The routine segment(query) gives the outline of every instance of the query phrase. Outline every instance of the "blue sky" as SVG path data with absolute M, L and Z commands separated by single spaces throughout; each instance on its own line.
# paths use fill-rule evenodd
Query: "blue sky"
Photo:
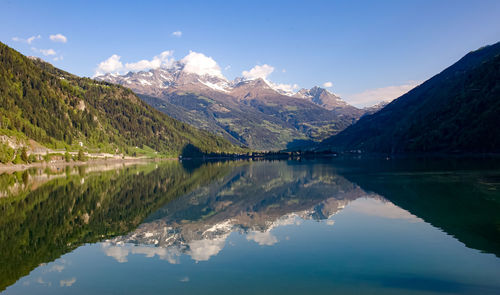
M 205 54 L 215 60 L 227 78 L 232 79 L 258 65 L 270 65 L 274 70 L 267 78 L 275 83 L 294 84 L 307 88 L 329 82 L 334 85 L 328 89 L 358 105 L 369 104 L 369 97 L 393 95 L 431 77 L 456 61 L 469 51 L 500 41 L 500 1 L 253 1 L 133 1 L 42 1 L 0 0 L 0 40 L 27 55 L 40 56 L 56 66 L 81 76 L 93 76 L 99 64 L 115 54 L 121 57 L 121 62 L 130 63 L 145 59 L 149 60 L 165 51 L 173 51 L 174 59 L 181 59 L 191 51 Z M 61 33 L 65 38 L 50 37 Z M 172 34 L 177 31 L 181 32 L 180 37 Z

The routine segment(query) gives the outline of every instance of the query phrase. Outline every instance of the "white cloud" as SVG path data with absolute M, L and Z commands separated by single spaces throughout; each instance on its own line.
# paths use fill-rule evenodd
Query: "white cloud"
M 76 278 L 74 276 L 73 278 L 65 280 L 60 280 L 60 286 L 63 287 L 69 287 L 73 285 L 76 282 Z
M 225 79 L 218 64 L 217 64 L 215 60 L 210 57 L 208 57 L 201 53 L 190 51 L 190 53 L 179 61 L 184 64 L 183 71 L 190 73 L 194 73 L 200 75 L 209 75 L 214 76 Z
M 172 33 L 172 36 L 179 37 L 183 36 L 182 35 L 182 32 L 180 31 L 176 31 Z
M 231 65 L 226 65 L 228 66 L 224 67 L 224 71 L 225 69 L 226 71 L 230 69 L 231 69 Z
M 333 83 L 328 81 L 328 82 L 323 83 L 323 87 L 324 87 L 328 88 L 333 86 Z
M 271 82 L 268 78 L 269 75 L 274 72 L 275 68 L 267 64 L 262 65 L 257 65 L 251 69 L 247 71 L 243 71 L 242 74 L 243 78 L 249 80 L 262 79 L 272 88 L 288 94 L 291 94 L 296 91 L 299 87 L 297 84 L 287 84 L 277 83 Z M 281 71 L 286 72 L 286 69 Z
M 34 40 L 42 38 L 41 37 L 41 35 L 36 35 L 38 36 L 33 36 L 28 38 L 26 41 L 28 44 L 31 44 Z
M 164 51 L 150 60 L 143 59 L 137 62 L 127 63 L 124 66 L 121 60 L 121 56 L 114 54 L 110 57 L 104 61 L 99 64 L 95 72 L 94 77 L 108 73 L 121 73 L 131 71 L 143 71 L 151 69 L 156 69 L 160 67 L 168 67 L 172 65 L 175 61 L 172 56 L 174 51 Z
M 349 103 L 359 107 L 363 107 L 375 105 L 383 101 L 389 102 L 401 96 L 420 84 L 422 82 L 414 81 L 410 81 L 405 84 L 373 89 L 366 90 L 360 93 L 349 95 L 345 95 L 346 99 Z
M 30 44 L 34 41 L 38 39 L 41 39 L 41 35 L 35 35 L 37 36 L 32 36 L 26 39 L 21 38 L 17 37 L 13 37 L 12 40 L 16 42 L 21 42 L 25 43 Z
M 268 80 L 268 82 L 272 88 L 280 90 L 286 92 L 290 93 L 295 92 L 299 88 L 298 84 L 285 84 L 269 82 Z
M 34 47 L 31 48 L 31 49 L 36 52 L 42 53 L 45 56 L 51 56 L 56 55 L 56 54 L 55 50 L 51 49 L 38 49 Z
M 99 64 L 96 70 L 95 75 L 96 76 L 102 75 L 108 73 L 117 73 L 123 69 L 123 65 L 121 61 L 120 60 L 121 57 L 115 54 L 113 54 L 113 55 L 104 61 L 100 63 Z
M 268 76 L 274 71 L 274 67 L 271 66 L 267 64 L 265 64 L 261 66 L 257 65 L 248 71 L 244 71 L 242 72 L 242 76 L 246 79 L 251 80 L 260 78 L 266 80 L 267 82 L 267 76 Z
M 67 41 L 67 37 L 61 34 L 57 34 L 55 35 L 51 35 L 50 34 L 49 39 L 54 42 L 66 43 Z
M 63 56 L 62 55 L 54 58 L 53 57 L 53 61 L 59 61 L 63 60 Z
M 141 60 L 137 62 L 133 63 L 126 63 L 125 66 L 125 70 L 130 71 L 140 71 L 159 68 L 159 67 L 163 66 L 167 66 L 167 67 L 173 64 L 174 60 L 172 57 L 173 53 L 173 51 L 163 51 L 162 53 L 156 56 L 154 56 L 152 60 Z
M 254 241 L 260 245 L 263 246 L 263 245 L 270 246 L 275 244 L 279 241 L 278 240 L 274 235 L 269 232 L 262 232 L 254 231 L 256 232 L 252 232 L 247 235 L 246 239 L 250 241 L 250 240 Z

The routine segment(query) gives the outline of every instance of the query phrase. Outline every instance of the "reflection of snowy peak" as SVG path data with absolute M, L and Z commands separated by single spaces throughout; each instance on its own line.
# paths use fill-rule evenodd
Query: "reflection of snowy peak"
M 195 261 L 204 261 L 217 254 L 222 250 L 229 235 L 234 232 L 246 235 L 248 240 L 252 240 L 261 245 L 271 245 L 277 243 L 278 239 L 271 233 L 272 229 L 283 226 L 300 224 L 304 220 L 326 220 L 343 208 L 349 202 L 345 200 L 338 201 L 332 198 L 324 201 L 313 208 L 297 212 L 291 212 L 272 220 L 264 215 L 257 219 L 266 221 L 262 224 L 247 223 L 250 219 L 240 216 L 213 224 L 208 223 L 180 224 L 167 224 L 165 220 L 159 220 L 141 225 L 137 230 L 127 235 L 110 240 L 106 245 L 110 254 L 121 253 L 118 249 L 112 250 L 112 247 L 122 247 L 126 244 L 133 244 L 168 249 L 164 252 L 169 254 L 169 260 L 186 253 Z M 154 253 L 162 253 L 162 250 L 154 250 Z M 325 217 L 324 213 L 330 214 Z
M 313 170 L 296 169 L 287 162 L 281 162 L 271 166 L 258 162 L 250 165 L 243 164 L 218 180 L 171 201 L 149 217 L 149 221 L 141 225 L 134 231 L 125 236 L 115 238 L 106 242 L 104 252 L 120 261 L 124 260 L 129 253 L 143 253 L 147 255 L 158 255 L 160 258 L 176 262 L 182 254 L 189 255 L 193 260 L 200 261 L 207 260 L 216 255 L 224 248 L 228 237 L 233 233 L 243 235 L 248 240 L 264 246 L 270 246 L 280 242 L 280 237 L 275 235 L 275 229 L 285 226 L 296 226 L 311 220 L 333 225 L 334 221 L 332 217 L 352 202 L 369 195 L 359 187 L 333 172 L 335 168 L 329 164 Z M 381 198 L 375 195 L 370 198 Z

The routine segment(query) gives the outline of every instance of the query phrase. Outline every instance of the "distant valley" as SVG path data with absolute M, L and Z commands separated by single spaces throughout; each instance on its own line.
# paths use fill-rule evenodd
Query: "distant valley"
M 325 89 L 318 87 L 303 89 L 295 93 L 277 88 L 262 78 L 252 79 L 237 78 L 231 82 L 222 76 L 193 73 L 185 70 L 181 60 L 170 67 L 138 72 L 130 72 L 124 75 L 108 74 L 96 77 L 96 79 L 122 85 L 131 89 L 145 101 L 157 109 L 181 121 L 222 136 L 236 144 L 258 150 L 276 150 L 290 148 L 300 148 L 338 133 L 355 122 L 367 111 L 350 105 L 339 97 Z

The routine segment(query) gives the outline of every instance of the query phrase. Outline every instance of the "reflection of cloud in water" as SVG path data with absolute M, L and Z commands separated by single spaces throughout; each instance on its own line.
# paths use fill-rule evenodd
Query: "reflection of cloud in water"
M 73 278 L 65 280 L 60 280 L 60 286 L 63 287 L 69 287 L 73 285 L 76 282 L 76 278 L 74 276 Z
M 119 262 L 124 263 L 128 261 L 127 257 L 130 254 L 140 254 L 144 255 L 149 258 L 156 256 L 163 260 L 165 260 L 172 264 L 178 264 L 178 258 L 181 254 L 180 250 L 176 248 L 166 248 L 128 244 L 118 243 L 120 244 L 102 243 L 103 250 L 106 255 L 113 258 Z
M 129 255 L 129 250 L 123 246 L 118 245 L 114 246 L 108 243 L 103 243 L 102 245 L 104 252 L 107 256 L 115 258 L 118 262 L 123 263 L 128 261 L 127 259 L 128 253 Z
M 270 232 L 263 232 L 255 231 L 248 234 L 247 233 L 246 239 L 250 241 L 250 240 L 254 241 L 260 245 L 265 245 L 269 246 L 273 245 L 278 242 L 278 239 Z
M 224 237 L 212 240 L 204 239 L 206 240 L 201 240 L 193 241 L 189 243 L 189 249 L 187 253 L 193 259 L 197 261 L 205 261 L 209 260 L 211 256 L 215 256 L 221 251 L 224 246 L 227 235 Z
M 42 279 L 42 277 L 38 277 L 36 281 L 38 283 L 42 285 L 52 286 L 50 285 L 52 285 L 51 282 L 47 282 Z
M 361 213 L 365 215 L 380 217 L 390 219 L 401 219 L 410 221 L 415 222 L 421 222 L 422 220 L 409 212 L 399 207 L 388 201 L 384 201 L 380 199 L 370 198 L 361 198 L 352 202 L 348 205 L 348 209 L 357 212 Z
M 107 242 L 102 244 L 103 251 L 107 256 L 112 257 L 119 262 L 123 263 L 128 261 L 127 256 L 130 254 L 142 254 L 149 258 L 156 256 L 173 264 L 178 264 L 178 259 L 182 252 L 181 247 L 166 247 L 145 246 L 120 243 L 114 244 Z M 225 244 L 226 236 L 211 240 L 208 239 L 191 241 L 188 245 L 187 251 L 185 251 L 194 261 L 207 261 L 213 256 L 218 254 L 223 248 Z

